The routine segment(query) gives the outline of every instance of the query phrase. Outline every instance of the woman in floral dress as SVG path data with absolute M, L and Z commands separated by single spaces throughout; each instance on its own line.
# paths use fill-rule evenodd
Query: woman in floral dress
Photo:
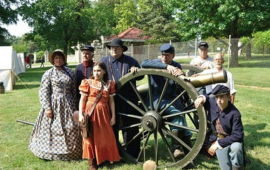
M 71 69 L 66 67 L 66 56 L 61 50 L 57 50 L 49 55 L 49 61 L 55 66 L 45 72 L 42 78 L 39 94 L 40 100 L 42 107 L 37 118 L 31 134 L 29 148 L 38 158 L 49 160 L 74 160 L 82 158 L 82 142 L 78 127 L 73 120 L 72 116 L 75 109 L 76 97 L 76 86 L 74 73 Z
M 79 121 L 84 122 L 83 112 L 89 115 L 92 106 L 95 101 L 97 95 L 102 91 L 102 95 L 100 99 L 97 103 L 95 108 L 90 118 L 92 125 L 93 131 L 91 136 L 87 138 L 83 138 L 83 158 L 88 159 L 89 165 L 89 169 L 93 170 L 97 169 L 97 165 L 101 164 L 105 160 L 112 162 L 121 160 L 120 159 L 117 146 L 116 141 L 112 127 L 115 123 L 115 105 L 113 97 L 115 93 L 115 83 L 108 79 L 108 74 L 106 69 L 106 65 L 102 62 L 97 62 L 93 68 L 92 76 L 88 79 L 84 79 L 79 87 L 81 93 L 81 97 L 79 107 Z

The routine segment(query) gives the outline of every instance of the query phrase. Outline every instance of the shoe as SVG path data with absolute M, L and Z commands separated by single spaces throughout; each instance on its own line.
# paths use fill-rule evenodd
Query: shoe
M 91 161 L 91 163 L 89 163 L 89 170 L 97 170 L 98 169 L 96 160 L 94 157 Z
M 174 152 L 174 157 L 176 158 L 180 158 L 178 157 L 184 156 L 184 154 L 181 150 L 177 149 L 175 149 Z

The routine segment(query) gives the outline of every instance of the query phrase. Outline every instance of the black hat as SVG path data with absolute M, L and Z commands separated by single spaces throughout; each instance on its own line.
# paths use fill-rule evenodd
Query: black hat
M 124 45 L 123 46 L 123 41 L 121 40 L 122 39 L 117 38 L 113 39 L 113 40 L 110 44 L 106 45 L 108 49 L 109 47 L 109 50 L 111 46 L 115 47 L 119 46 L 124 48 L 124 52 L 128 50 L 128 47 Z
M 208 47 L 209 47 L 207 42 L 200 42 L 198 46 L 198 48 L 203 49 L 208 49 Z
M 230 90 L 227 86 L 221 85 L 220 84 L 216 86 L 212 91 L 212 95 L 217 96 L 226 94 L 230 94 Z
M 90 45 L 84 45 L 83 49 L 82 47 L 81 50 L 88 50 L 92 52 L 94 52 L 94 47 L 93 47 Z
M 164 44 L 160 46 L 160 50 L 162 54 L 174 54 L 175 52 L 175 50 L 173 46 L 169 44 Z

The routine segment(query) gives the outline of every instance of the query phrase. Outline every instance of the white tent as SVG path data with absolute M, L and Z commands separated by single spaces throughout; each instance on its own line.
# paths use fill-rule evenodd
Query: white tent
M 12 46 L 0 46 L 0 82 L 3 82 L 4 84 L 5 90 L 8 91 L 13 90 L 13 85 L 15 85 L 15 75 L 17 75 L 25 71 L 24 57 L 21 53 L 18 57 L 16 51 L 14 51 Z

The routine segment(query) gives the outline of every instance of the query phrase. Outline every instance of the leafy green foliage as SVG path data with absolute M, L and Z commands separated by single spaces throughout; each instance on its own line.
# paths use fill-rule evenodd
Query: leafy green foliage
M 45 40 L 51 43 L 56 45 L 58 48 L 63 49 L 66 54 L 67 52 L 68 46 L 76 45 L 78 41 L 79 42 L 87 42 L 92 36 L 92 32 L 90 32 L 92 29 L 92 25 L 88 23 L 91 20 L 90 15 L 85 15 L 89 11 L 84 11 L 84 9 L 91 9 L 91 4 L 86 0 L 61 0 L 57 1 L 53 0 L 37 0 L 31 4 L 25 3 L 21 8 L 21 13 L 24 19 L 28 21 L 29 25 L 33 26 L 34 28 L 33 34 L 41 36 Z
M 118 3 L 119 0 L 110 0 L 108 1 L 100 1 L 94 4 L 92 15 L 89 24 L 93 25 L 93 32 L 95 36 L 95 39 L 99 39 L 101 35 L 102 36 L 110 36 L 113 30 L 111 29 L 116 26 L 116 21 L 114 15 L 114 5 Z
M 212 36 L 218 39 L 220 37 L 227 37 L 231 34 L 231 38 L 240 38 L 244 36 L 249 37 L 255 32 L 269 29 L 270 25 L 269 21 L 270 17 L 270 2 L 267 0 L 253 0 L 255 1 L 245 0 L 236 1 L 230 0 L 214 0 L 208 1 L 186 0 L 179 1 L 173 0 L 168 0 L 168 3 L 172 3 L 177 4 L 176 6 L 178 10 L 177 16 L 177 20 L 180 28 L 181 28 L 180 33 L 186 40 L 194 38 L 198 35 L 201 35 L 203 39 Z M 234 41 L 231 48 L 232 54 L 231 66 L 238 66 L 238 41 Z
M 155 43 L 162 43 L 172 41 L 179 41 L 180 37 L 178 33 L 178 27 L 176 23 L 175 18 L 172 17 L 172 11 L 167 10 L 164 10 L 164 7 L 162 1 L 156 0 L 139 0 L 138 6 L 138 21 L 136 24 L 137 27 L 145 31 L 145 35 L 150 36 L 151 36 L 151 38 L 150 42 Z
M 114 14 L 117 21 L 116 32 L 121 32 L 131 27 L 133 27 L 137 19 L 136 17 L 137 15 L 137 11 L 136 4 L 134 0 L 120 0 L 120 4 L 116 4 L 114 10 Z
M 10 43 L 8 40 L 10 37 L 10 35 L 7 30 L 3 27 L 2 28 L 2 24 L 12 24 L 17 22 L 17 11 L 15 8 L 15 7 L 19 2 L 16 0 L 1 0 L 0 5 L 0 45 L 10 45 Z M 13 9 L 12 7 L 13 5 Z
M 179 25 L 183 28 L 182 33 L 185 38 L 194 37 L 194 39 L 199 32 L 204 37 L 212 36 L 217 37 L 232 35 L 232 38 L 239 38 L 243 36 L 250 36 L 254 31 L 265 30 L 269 28 L 270 26 L 269 22 L 267 22 L 270 18 L 269 11 L 270 13 L 270 6 L 269 1 L 265 0 L 257 0 L 253 1 L 245 0 L 237 1 L 237 4 L 235 1 L 231 0 L 226 1 L 222 0 L 203 1 L 189 0 L 184 0 L 179 2 L 177 6 L 179 11 L 177 15 Z
M 257 47 L 264 46 L 268 46 L 269 48 L 270 44 L 270 29 L 267 31 L 263 32 L 259 31 L 261 32 L 257 32 L 253 34 L 252 34 L 254 38 L 253 39 L 256 43 L 254 44 L 256 48 Z
M 36 60 L 39 61 L 44 57 L 44 51 L 38 51 L 36 54 Z
M 27 52 L 28 44 L 28 42 L 23 40 L 25 39 L 22 37 L 13 37 L 9 40 L 12 41 L 12 45 L 15 51 L 16 49 L 17 53 L 22 53 Z

